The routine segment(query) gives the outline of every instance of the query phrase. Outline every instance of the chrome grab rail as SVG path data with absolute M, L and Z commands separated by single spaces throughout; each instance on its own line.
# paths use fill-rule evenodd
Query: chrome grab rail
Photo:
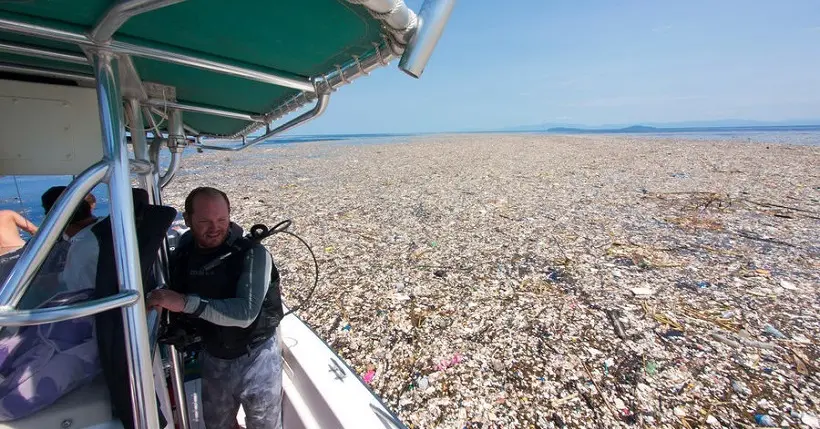
M 184 365 L 176 348 L 172 345 L 163 344 L 169 362 L 172 388 L 174 400 L 177 404 L 176 411 L 176 420 L 179 429 L 189 429 L 190 425 L 188 417 L 187 400 L 184 385 Z M 181 156 L 181 151 L 178 144 L 170 143 L 175 147 L 172 151 L 172 160 L 167 172 L 161 176 L 159 172 L 159 152 L 162 142 L 162 136 L 160 133 L 152 142 L 149 148 L 149 158 L 156 168 L 150 178 L 151 198 L 152 204 L 163 205 L 161 189 L 164 185 L 160 182 L 166 177 L 168 182 L 173 177 L 179 166 L 179 160 Z M 169 278 L 168 265 L 168 244 L 166 236 L 158 252 L 158 259 L 155 268 L 156 275 L 162 284 L 159 288 L 165 287 L 166 283 L 165 279 Z M 158 341 L 158 330 L 165 314 L 152 310 L 148 313 L 149 339 L 152 356 Z M 179 127 L 184 125 L 179 114 L 169 113 L 169 143 L 172 139 L 172 135 L 179 132 Z
M 10 310 L 0 311 L 0 326 L 7 327 L 13 327 L 48 324 L 89 316 L 120 307 L 129 306 L 139 301 L 139 294 L 135 291 L 126 291 L 111 296 L 84 302 L 53 307 L 28 310 Z
M 206 149 L 226 151 L 240 151 L 259 144 L 276 135 L 284 132 L 296 126 L 301 125 L 321 115 L 325 110 L 328 104 L 330 95 L 326 93 L 320 93 L 316 103 L 312 109 L 287 122 L 268 132 L 263 135 L 256 138 L 250 142 L 234 146 L 221 146 L 200 144 L 196 146 L 201 149 Z
M 100 18 L 95 26 L 90 33 L 89 37 L 92 41 L 102 44 L 107 43 L 122 25 L 132 17 L 144 13 L 181 2 L 182 0 L 130 0 L 116 3 Z
M 5 52 L 14 54 L 61 61 L 75 64 L 88 65 L 89 63 L 87 58 L 82 55 L 64 52 L 54 51 L 34 46 L 9 44 L 11 43 L 0 42 L 0 52 Z
M 170 164 L 165 172 L 157 176 L 157 185 L 160 189 L 164 189 L 171 181 L 179 169 L 181 156 L 185 143 L 185 126 L 182 117 L 182 110 L 174 108 L 167 108 L 168 132 L 168 137 L 165 142 L 171 154 Z M 157 156 L 152 158 L 156 159 L 157 168 L 159 168 L 159 156 L 158 158 L 159 145 L 157 145 Z
M 107 177 L 116 268 L 121 291 L 134 291 L 142 299 L 142 277 L 137 249 L 137 240 L 125 134 L 123 109 L 117 70 L 118 62 L 114 54 L 104 51 L 90 51 L 97 84 L 97 95 L 101 126 L 104 161 L 111 167 Z M 134 407 L 134 428 L 151 429 L 159 427 L 158 411 L 155 406 L 155 390 L 146 314 L 146 310 L 142 304 L 124 307 L 123 316 L 126 353 L 130 379 L 131 400 Z
M 93 85 L 95 81 L 93 76 L 83 74 L 79 73 L 48 69 L 4 63 L 0 63 L 0 71 L 4 72 L 13 73 L 51 78 L 70 80 L 76 81 L 88 85 Z
M 180 352 L 172 345 L 166 345 L 167 354 L 170 362 L 172 388 L 174 393 L 174 399 L 178 405 L 177 408 L 177 415 L 180 429 L 188 429 L 190 424 L 188 417 L 187 402 L 187 398 L 184 386 L 184 365 L 180 357 Z
M 16 307 L 37 272 L 46 258 L 49 250 L 54 246 L 73 214 L 75 209 L 89 192 L 108 175 L 110 167 L 107 163 L 99 162 L 84 171 L 70 183 L 63 194 L 58 199 L 51 211 L 46 217 L 39 231 L 25 247 L 20 257 L 0 289 L 0 307 Z
M 206 114 L 252 122 L 265 122 L 264 115 L 255 115 L 250 113 L 234 111 L 229 110 L 195 105 L 153 98 L 150 98 L 142 102 L 144 106 L 171 109 L 176 109 L 189 112 Z
M 132 133 L 135 158 L 154 166 L 149 174 L 140 178 L 141 187 L 148 192 L 150 204 L 162 205 L 161 189 L 172 179 L 178 168 L 181 155 L 181 147 L 174 137 L 184 133 L 182 120 L 180 112 L 174 109 L 168 109 L 169 135 L 166 141 L 172 154 L 171 164 L 164 176 L 159 173 L 159 151 L 163 140 L 161 133 L 154 123 L 151 128 L 156 132 L 154 140 L 148 145 L 144 131 Z M 176 421 L 179 429 L 188 429 L 189 425 L 184 384 L 183 365 L 176 349 L 170 345 L 163 345 L 170 363 L 171 381 L 177 416 Z M 158 253 L 158 258 L 153 267 L 153 274 L 158 282 L 157 290 L 167 287 L 168 270 L 167 237 L 164 237 Z M 164 312 L 151 309 L 147 311 L 148 340 L 151 356 L 155 356 L 156 348 L 158 344 L 159 331 L 163 318 Z M 128 117 L 132 130 L 144 130 L 143 119 L 153 122 L 150 111 L 141 108 L 138 100 L 131 98 L 128 102 Z

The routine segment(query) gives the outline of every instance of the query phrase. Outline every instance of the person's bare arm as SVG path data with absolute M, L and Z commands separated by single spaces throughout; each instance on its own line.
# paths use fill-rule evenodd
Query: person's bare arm
M 18 213 L 14 212 L 14 219 L 16 224 L 18 228 L 22 229 L 33 235 L 38 231 L 38 228 L 30 221 Z

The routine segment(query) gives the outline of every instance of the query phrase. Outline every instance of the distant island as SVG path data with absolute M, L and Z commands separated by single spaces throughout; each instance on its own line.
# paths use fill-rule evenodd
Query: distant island
M 636 125 L 627 127 L 614 129 L 590 129 L 566 127 L 556 127 L 547 129 L 547 132 L 564 133 L 586 133 L 591 132 L 602 133 L 600 132 L 609 133 L 631 133 L 654 132 L 658 132 L 666 129 L 647 126 Z
M 545 122 L 534 124 L 510 126 L 494 131 L 517 132 L 582 133 L 652 133 L 675 132 L 709 132 L 717 130 L 760 131 L 804 130 L 815 131 L 820 125 L 820 118 L 796 118 L 789 120 L 769 121 L 742 119 L 696 120 L 669 122 L 640 121 L 621 123 L 584 124 L 580 123 L 554 122 Z

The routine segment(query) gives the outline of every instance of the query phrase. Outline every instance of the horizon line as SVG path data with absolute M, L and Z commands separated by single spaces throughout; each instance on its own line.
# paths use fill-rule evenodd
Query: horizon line
M 518 130 L 512 129 L 528 127 L 536 128 L 540 125 L 511 127 L 494 129 L 457 130 L 439 131 L 391 132 L 334 133 L 312 134 L 296 134 L 275 136 L 270 139 L 293 137 L 317 137 L 340 136 L 407 136 L 427 134 L 459 134 L 482 133 L 517 133 L 547 131 L 551 129 L 557 129 L 587 131 L 617 131 L 632 128 L 642 127 L 657 130 L 703 130 L 736 129 L 798 127 L 820 127 L 820 118 L 812 123 L 794 123 L 753 125 L 677 126 L 662 126 L 643 125 L 639 123 L 628 125 L 591 125 L 581 124 L 569 126 L 554 125 L 540 129 L 524 130 Z M 696 121 L 680 121 L 684 122 L 698 122 Z

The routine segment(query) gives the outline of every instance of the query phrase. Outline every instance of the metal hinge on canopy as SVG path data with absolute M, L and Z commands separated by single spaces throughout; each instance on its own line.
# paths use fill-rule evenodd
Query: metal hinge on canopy
M 389 45 L 394 53 L 398 55 L 402 53 L 405 47 L 412 37 L 414 31 L 418 24 L 418 19 L 415 13 L 407 7 L 403 0 L 346 0 L 350 3 L 363 6 L 369 14 L 382 23 L 382 27 L 389 36 L 390 41 Z
M 147 98 L 160 99 L 174 102 L 177 101 L 176 87 L 153 82 L 143 82 L 143 86 L 146 92 Z

